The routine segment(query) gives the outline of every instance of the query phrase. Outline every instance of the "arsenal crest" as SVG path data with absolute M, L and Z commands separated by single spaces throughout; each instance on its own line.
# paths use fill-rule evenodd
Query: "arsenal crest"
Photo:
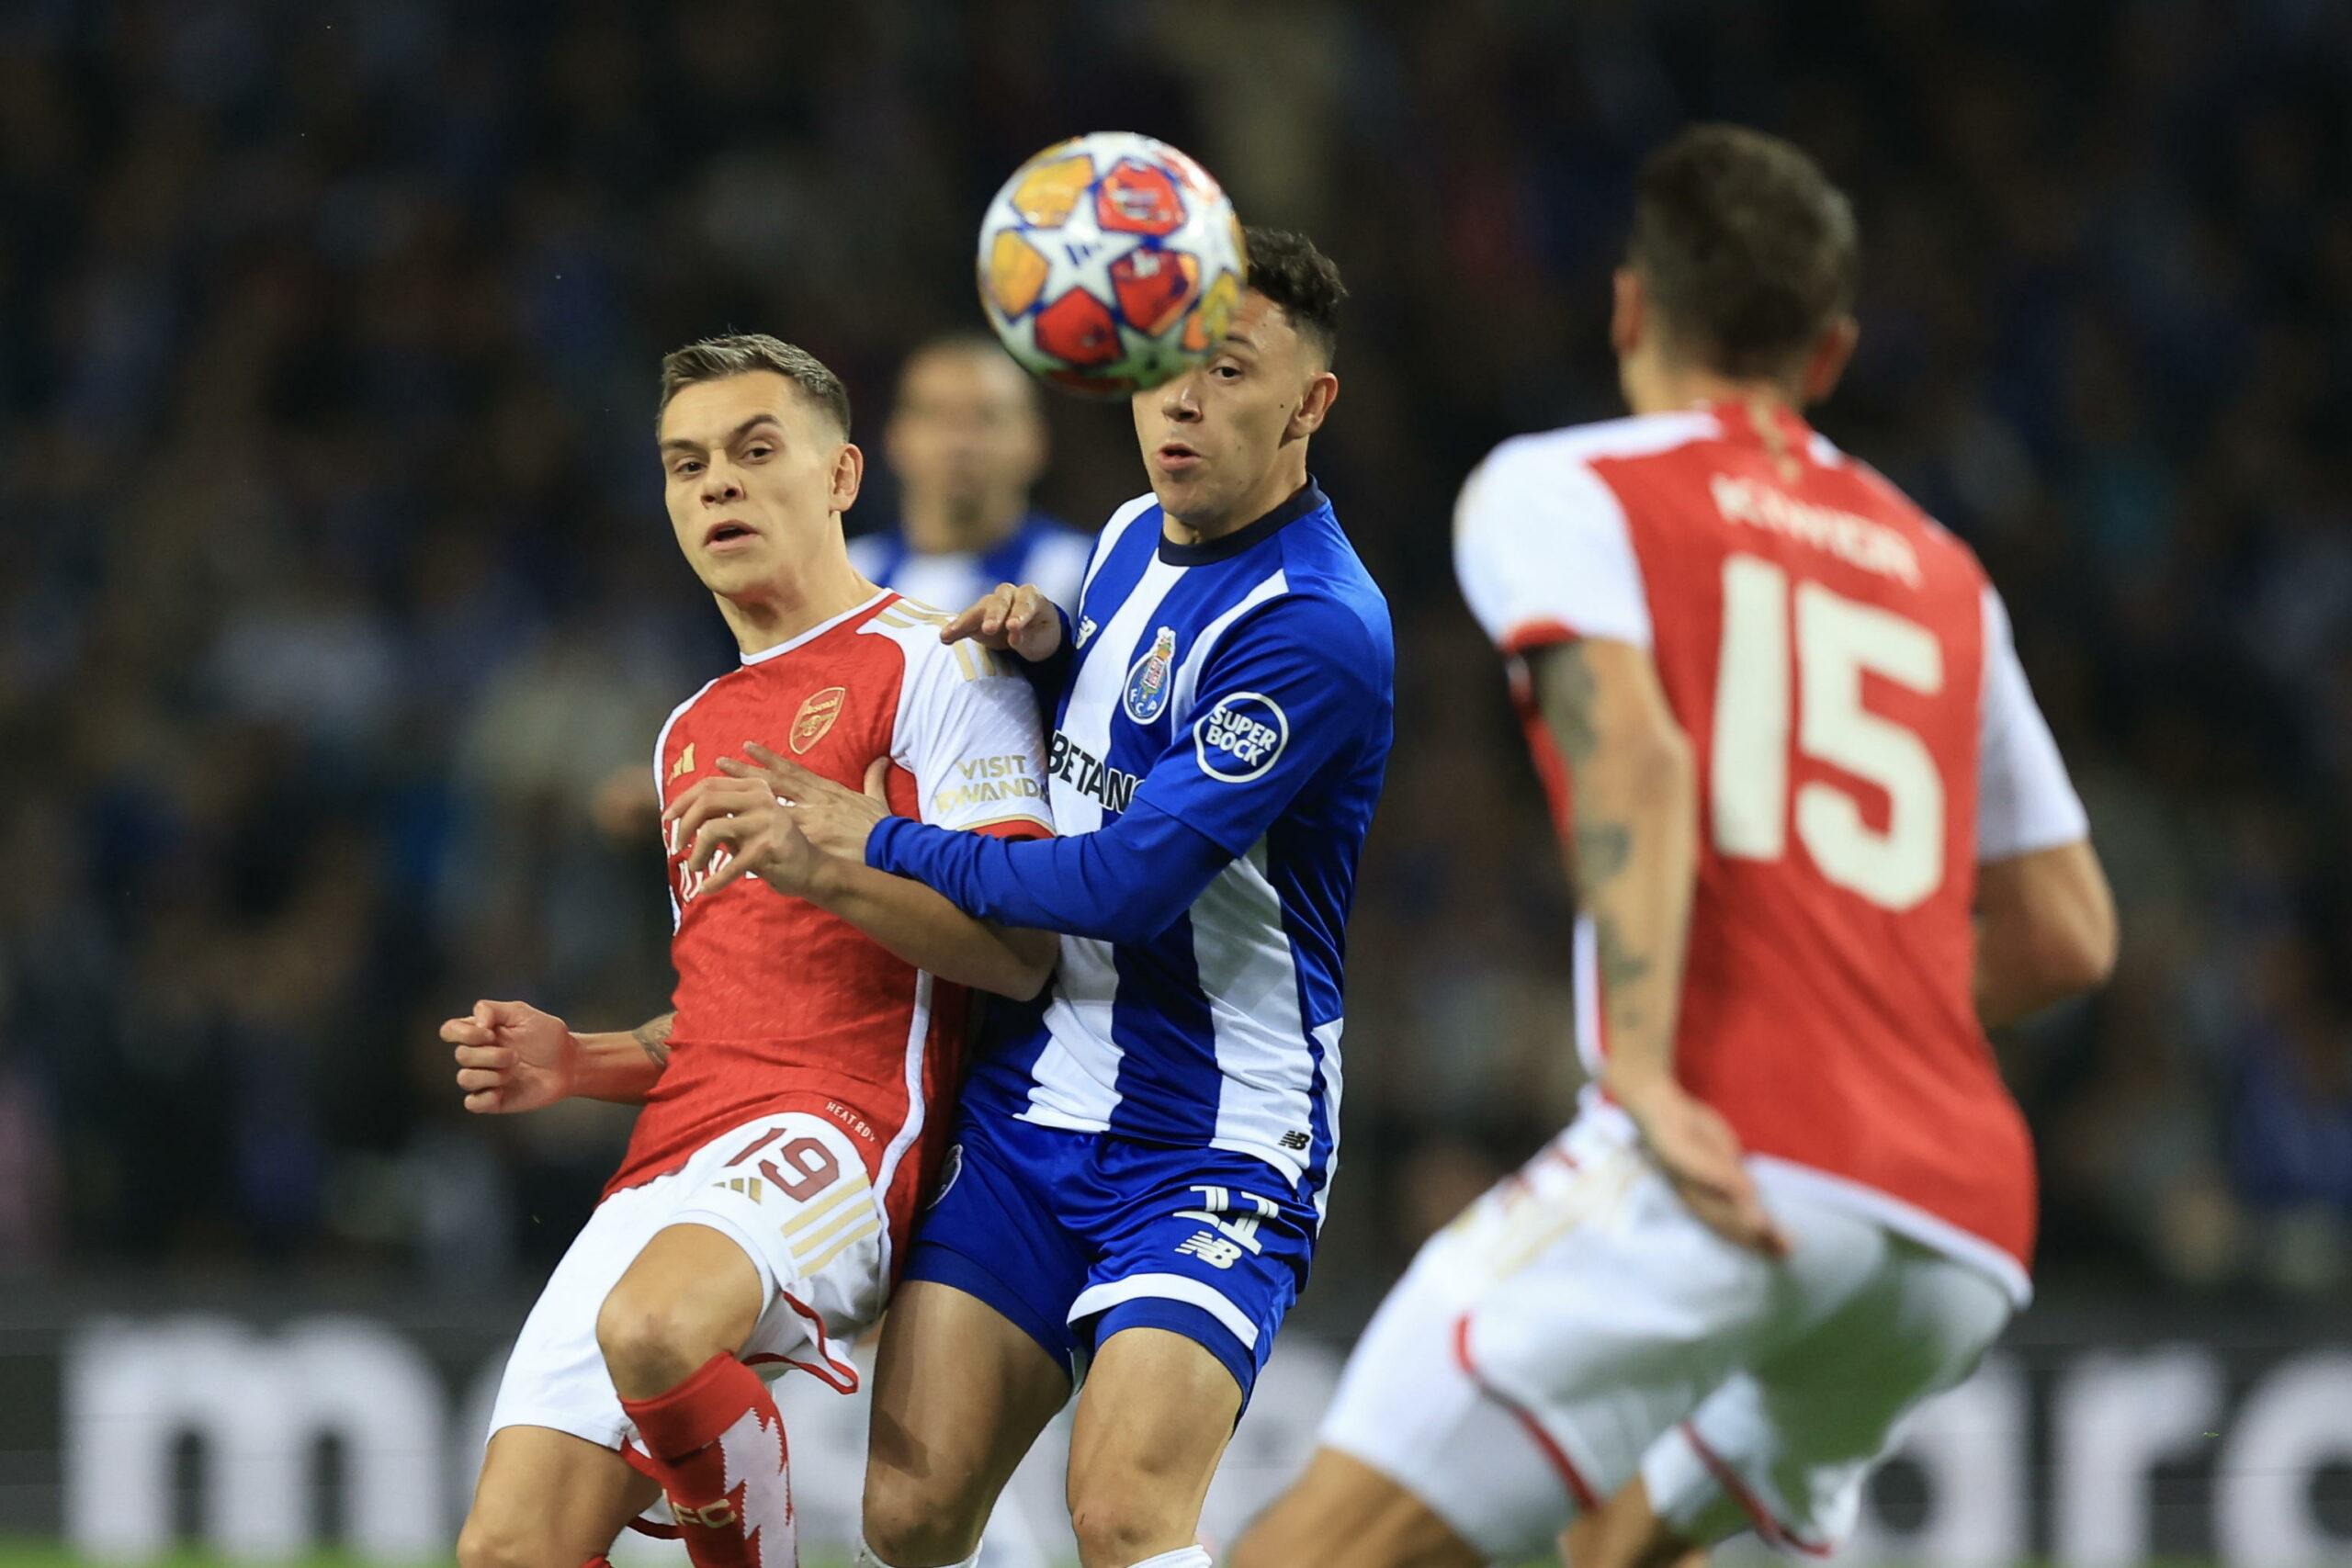
M 796 754 L 804 754 L 830 731 L 842 710 L 846 694 L 843 686 L 832 686 L 814 694 L 802 705 L 794 720 L 788 737 L 789 749 Z

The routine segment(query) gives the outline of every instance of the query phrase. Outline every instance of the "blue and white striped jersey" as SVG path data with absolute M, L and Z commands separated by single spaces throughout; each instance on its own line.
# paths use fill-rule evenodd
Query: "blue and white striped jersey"
M 1094 542 L 1086 535 L 1034 511 L 1023 517 L 1016 531 L 988 551 L 914 552 L 898 527 L 849 539 L 848 557 L 860 574 L 909 598 L 953 613 L 960 612 L 1003 582 L 1035 585 L 1058 606 L 1072 607 Z
M 1233 856 L 1185 914 L 1141 942 L 1065 936 L 1051 1000 L 980 1056 L 967 1095 L 1040 1125 L 1120 1134 L 1148 1143 L 1237 1150 L 1261 1158 L 1321 1199 L 1337 1155 L 1344 932 L 1358 863 L 1392 740 L 1394 646 L 1386 603 L 1311 481 L 1279 509 L 1232 535 L 1193 547 L 1164 539 L 1160 508 L 1147 495 L 1117 510 L 1097 545 L 1072 621 L 1074 649 L 1049 747 L 1050 795 L 1063 843 L 1140 809 L 1165 813 Z

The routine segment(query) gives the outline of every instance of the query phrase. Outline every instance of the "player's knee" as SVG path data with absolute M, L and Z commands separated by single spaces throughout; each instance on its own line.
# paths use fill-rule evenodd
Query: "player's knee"
M 616 1386 L 625 1397 L 644 1398 L 662 1393 L 683 1382 L 721 1348 L 680 1303 L 632 1290 L 626 1280 L 607 1296 L 599 1312 L 596 1327 L 598 1345 Z
M 534 1533 L 512 1522 L 486 1517 L 478 1511 L 469 1516 L 461 1529 L 455 1553 L 460 1568 L 536 1568 L 548 1558 L 550 1543 L 536 1539 Z
M 1176 1536 L 1189 1538 L 1194 1521 L 1182 1517 L 1179 1503 L 1138 1477 L 1123 1477 L 1127 1483 L 1091 1484 L 1077 1492 L 1071 1498 L 1071 1527 L 1080 1545 L 1081 1561 L 1088 1565 L 1134 1563 L 1174 1548 L 1170 1543 Z
M 868 1548 L 885 1563 L 962 1562 L 977 1549 L 986 1519 L 973 1499 L 960 1494 L 967 1489 L 941 1485 L 897 1469 L 869 1465 L 864 1492 L 863 1528 Z

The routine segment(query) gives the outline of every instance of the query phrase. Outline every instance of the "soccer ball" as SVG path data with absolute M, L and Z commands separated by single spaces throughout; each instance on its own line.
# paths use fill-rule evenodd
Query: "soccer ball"
M 1154 139 L 1126 132 L 1100 132 L 1060 142 L 1035 155 L 1013 173 L 989 205 L 979 233 L 978 288 L 990 324 L 1014 359 L 1051 383 L 1085 395 L 1114 399 L 1152 388 L 1201 362 L 1222 338 L 1246 277 L 1246 250 L 1231 204 L 1214 177 L 1186 153 Z

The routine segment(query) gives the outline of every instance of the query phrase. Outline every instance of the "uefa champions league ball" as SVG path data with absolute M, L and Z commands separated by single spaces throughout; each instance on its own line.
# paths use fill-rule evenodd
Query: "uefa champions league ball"
M 1097 132 L 1049 146 L 1019 167 L 990 201 L 980 229 L 978 259 L 978 290 L 991 327 L 1018 363 L 1052 384 L 1091 397 L 1118 398 L 1156 386 L 1201 362 L 1222 339 L 1246 278 L 1246 253 L 1240 226 L 1221 186 L 1198 163 L 1174 147 L 1137 133 Z

